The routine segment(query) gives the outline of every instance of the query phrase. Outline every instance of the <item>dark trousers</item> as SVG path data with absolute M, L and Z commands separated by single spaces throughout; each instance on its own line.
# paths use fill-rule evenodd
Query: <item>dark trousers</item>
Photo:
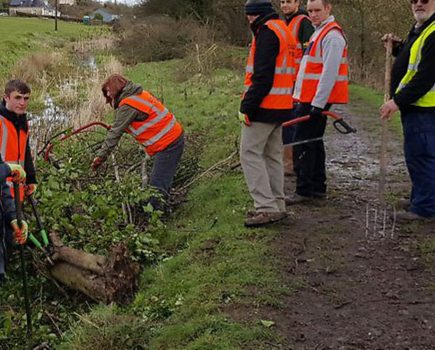
M 424 217 L 435 217 L 435 112 L 402 112 L 402 121 L 404 136 L 404 147 L 405 159 L 411 180 L 412 184 L 410 211 Z
M 181 137 L 166 148 L 166 149 L 156 154 L 154 158 L 154 162 L 150 178 L 150 185 L 156 188 L 161 194 L 164 201 L 168 198 L 173 179 L 182 156 L 184 148 L 184 133 Z M 159 201 L 154 198 L 149 201 L 156 209 L 161 207 L 158 203 Z
M 326 193 L 325 151 L 323 140 L 320 140 L 294 146 L 294 169 L 297 177 L 296 184 L 296 193 L 303 196 L 312 196 L 321 195 Z M 325 116 L 315 118 L 310 118 L 308 121 L 296 124 L 295 142 L 321 137 L 323 137 L 325 131 L 327 119 Z M 296 111 L 296 117 L 300 117 L 309 114 L 311 108 L 310 104 L 300 104 Z
M 283 144 L 286 145 L 291 143 L 294 142 L 295 134 L 296 130 L 296 126 L 291 126 L 287 127 L 283 127 L 282 130 L 283 128 L 282 136 Z M 286 121 L 289 121 L 295 118 L 296 117 L 295 114 L 294 110 L 292 110 L 292 114 L 290 118 Z
M 1 229 L 0 236 L 0 275 L 4 275 L 5 273 L 8 257 L 8 253 L 11 250 L 13 241 L 13 236 L 11 228 L 7 227 L 6 227 L 4 222 L 0 222 L 0 231 Z

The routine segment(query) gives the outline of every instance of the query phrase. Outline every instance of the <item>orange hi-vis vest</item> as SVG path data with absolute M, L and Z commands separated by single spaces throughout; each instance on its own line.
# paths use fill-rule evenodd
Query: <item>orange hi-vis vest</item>
M 295 57 L 295 80 L 299 69 L 301 60 L 303 56 L 303 45 L 304 43 L 299 42 L 299 32 L 301 24 L 304 19 L 306 19 L 310 20 L 308 16 L 301 14 L 292 18 L 292 20 L 288 23 L 288 27 L 294 38 L 296 42 L 296 47 L 294 55 Z
M 0 114 L 0 153 L 2 158 L 4 162 L 10 163 L 19 164 L 24 168 L 26 148 L 28 136 L 28 133 L 21 129 L 17 134 L 17 130 L 12 122 Z M 6 178 L 6 182 L 10 187 L 12 196 L 14 197 L 13 183 L 11 177 Z M 24 200 L 24 186 L 20 183 L 20 200 Z
M 324 26 L 316 37 L 311 39 L 308 47 L 304 54 L 306 60 L 306 65 L 304 73 L 299 101 L 303 103 L 311 103 L 316 95 L 317 89 L 323 69 L 323 55 L 321 43 L 325 36 L 332 30 L 338 30 L 344 35 L 342 28 L 335 22 L 330 22 Z M 335 84 L 331 92 L 327 102 L 333 104 L 344 104 L 349 102 L 348 81 L 348 72 L 349 70 L 347 57 L 348 57 L 347 45 L 343 51 L 342 58 Z
M 294 64 L 294 51 L 296 44 L 285 22 L 277 19 L 266 21 L 265 25 L 275 33 L 279 40 L 279 52 L 276 58 L 275 70 L 272 88 L 262 101 L 259 108 L 267 109 L 289 109 L 293 108 L 293 103 L 292 94 L 293 90 L 295 69 Z M 256 49 L 256 42 L 254 36 L 247 63 L 244 86 L 245 86 L 245 91 L 242 98 L 252 84 L 252 78 L 254 71 L 254 60 Z
M 145 147 L 145 151 L 151 156 L 165 149 L 180 137 L 183 132 L 182 126 L 176 120 L 173 114 L 169 112 L 161 102 L 148 92 L 144 91 L 137 95 L 125 98 L 120 102 L 119 107 L 123 105 L 128 105 L 142 112 L 146 113 L 149 117 L 143 121 L 132 121 L 125 131 L 130 134 L 141 144 Z

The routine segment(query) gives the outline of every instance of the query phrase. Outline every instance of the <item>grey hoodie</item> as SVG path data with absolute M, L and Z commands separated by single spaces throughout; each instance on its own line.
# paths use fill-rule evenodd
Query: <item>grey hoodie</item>
M 346 41 L 342 34 L 337 30 L 331 30 L 323 39 L 321 43 L 323 51 L 323 69 L 317 89 L 316 93 L 310 105 L 323 109 L 327 103 L 328 99 L 337 79 L 342 58 L 343 52 L 346 46 Z M 302 59 L 301 64 L 296 81 L 293 97 L 296 99 L 300 99 L 304 70 L 305 72 L 307 56 L 305 55 Z M 330 16 L 316 28 L 315 26 L 315 31 L 311 37 L 310 41 L 315 40 L 324 26 L 329 23 L 335 21 L 334 16 Z

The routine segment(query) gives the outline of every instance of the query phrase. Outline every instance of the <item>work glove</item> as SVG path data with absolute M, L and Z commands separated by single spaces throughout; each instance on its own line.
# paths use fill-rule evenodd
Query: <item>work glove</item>
M 12 181 L 15 182 L 24 182 L 26 178 L 26 174 L 24 170 L 21 165 L 17 164 L 9 163 L 7 163 L 10 169 L 10 176 L 12 177 Z
M 28 184 L 25 186 L 24 193 L 25 191 L 25 196 L 28 197 L 35 193 L 37 188 L 37 184 Z
M 312 106 L 309 114 L 311 118 L 319 118 L 323 116 L 322 111 L 323 113 L 323 109 L 321 108 Z
M 95 157 L 91 165 L 91 169 L 94 171 L 96 171 L 96 169 L 105 161 L 100 157 Z
M 17 244 L 22 245 L 26 243 L 28 235 L 28 225 L 23 219 L 22 222 L 21 228 L 18 227 L 18 224 L 17 219 L 13 219 L 10 224 L 13 230 L 14 234 L 14 238 Z
M 251 124 L 250 120 L 249 119 L 248 115 L 245 114 L 239 111 L 238 114 L 238 118 L 240 122 L 245 124 L 246 126 L 250 126 Z

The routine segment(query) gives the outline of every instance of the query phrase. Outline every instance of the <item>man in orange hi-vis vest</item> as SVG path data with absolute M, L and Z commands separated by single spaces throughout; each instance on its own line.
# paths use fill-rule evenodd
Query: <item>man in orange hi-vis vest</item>
M 293 89 L 294 75 L 294 49 L 296 44 L 285 22 L 281 20 L 273 9 L 270 0 L 247 0 L 245 7 L 245 12 L 254 35 L 247 63 L 245 79 L 245 89 L 242 99 L 239 115 L 242 125 L 240 152 L 241 163 L 250 194 L 254 201 L 255 211 L 248 211 L 244 226 L 253 227 L 269 224 L 283 219 L 286 215 L 284 197 L 284 178 L 282 148 L 282 122 L 289 119 L 293 106 L 291 95 Z
M 30 98 L 31 90 L 29 86 L 22 80 L 11 80 L 6 83 L 3 100 L 0 104 L 0 136 L 1 144 L 0 153 L 4 162 L 11 164 L 20 164 L 24 169 L 26 173 L 26 182 L 20 185 L 20 192 L 21 200 L 24 200 L 24 195 L 28 196 L 34 193 L 37 187 L 36 174 L 34 163 L 29 144 L 29 127 L 26 113 Z M 11 189 L 11 194 L 14 195 L 12 189 L 12 181 L 8 177 L 7 182 Z
M 116 146 L 124 133 L 129 133 L 143 146 L 146 153 L 151 156 L 155 156 L 154 163 L 150 178 L 150 185 L 158 190 L 161 195 L 161 199 L 153 198 L 149 201 L 155 209 L 165 209 L 173 179 L 182 155 L 184 147 L 184 133 L 181 124 L 176 120 L 174 115 L 156 98 L 139 85 L 132 82 L 118 74 L 113 74 L 102 84 L 102 91 L 107 103 L 110 103 L 115 110 L 115 121 L 107 136 L 105 141 L 93 161 L 91 166 L 94 171 L 101 165 Z
M 329 0 L 308 0 L 307 7 L 308 12 L 315 29 L 308 46 L 304 53 L 296 80 L 293 97 L 299 104 L 295 111 L 296 117 L 309 114 L 311 118 L 305 122 L 297 124 L 296 129 L 295 141 L 318 139 L 319 140 L 294 146 L 296 179 L 296 190 L 294 194 L 286 198 L 286 204 L 291 205 L 312 200 L 326 198 L 325 147 L 322 139 L 326 125 L 326 117 L 321 113 L 329 109 L 332 104 L 343 104 L 348 103 L 348 77 L 347 44 L 343 31 L 331 13 L 332 7 Z
M 296 79 L 303 53 L 307 46 L 310 38 L 314 31 L 314 27 L 313 27 L 306 11 L 300 8 L 300 0 L 280 0 L 280 8 L 284 16 L 285 21 L 289 28 L 289 29 L 296 41 L 295 58 L 295 79 Z M 284 170 L 284 175 L 289 176 L 294 175 L 293 156 L 293 146 L 289 145 L 294 141 L 296 126 L 283 127 L 283 138 L 284 150 L 283 154 Z
M 13 185 L 13 181 L 19 180 L 19 196 L 22 201 L 25 195 L 31 195 L 36 189 L 36 178 L 35 169 L 29 146 L 28 139 L 29 129 L 26 114 L 31 92 L 30 87 L 24 82 L 20 80 L 11 80 L 6 83 L 3 99 L 0 103 L 0 195 L 0 286 L 5 278 L 6 262 L 14 241 L 19 244 L 25 244 L 27 237 L 27 223 L 23 220 L 21 228 L 18 225 L 16 217 L 15 205 L 13 199 L 14 194 Z

